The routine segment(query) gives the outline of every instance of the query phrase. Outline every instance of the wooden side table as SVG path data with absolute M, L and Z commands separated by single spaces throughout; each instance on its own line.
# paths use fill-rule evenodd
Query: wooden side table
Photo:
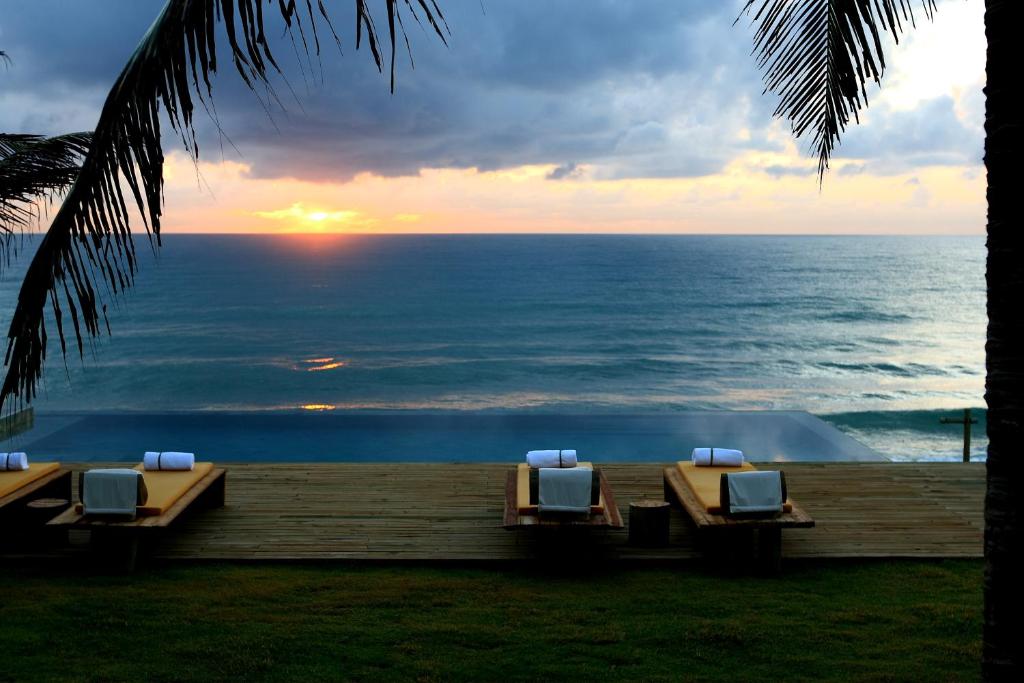
M 48 522 L 69 508 L 71 504 L 70 500 L 62 498 L 39 498 L 26 503 L 21 514 L 22 525 L 21 530 L 21 535 L 26 544 L 36 547 L 43 547 L 62 544 L 67 538 L 66 532 L 46 526 Z
M 66 499 L 54 498 L 40 498 L 28 502 L 25 506 L 25 512 L 26 522 L 30 525 L 42 525 L 49 521 L 65 510 L 70 506 L 70 501 Z
M 628 537 L 631 545 L 646 546 L 654 547 L 667 545 L 669 540 L 669 518 L 670 504 L 664 500 L 644 499 L 629 502 L 629 526 Z

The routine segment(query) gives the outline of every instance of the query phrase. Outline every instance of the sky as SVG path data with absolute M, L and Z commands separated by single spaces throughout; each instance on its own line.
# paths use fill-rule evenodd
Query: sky
M 984 234 L 985 178 L 982 164 L 984 49 L 982 0 L 940 0 L 935 22 L 921 21 L 887 52 L 887 70 L 880 89 L 871 85 L 860 125 L 847 129 L 821 188 L 806 143 L 793 141 L 786 123 L 772 118 L 775 100 L 764 91 L 751 51 L 751 22 L 737 18 L 743 0 L 438 0 L 452 32 L 447 45 L 409 23 L 414 69 L 400 50 L 394 95 L 366 49 L 355 51 L 352 1 L 327 2 L 343 50 L 325 49 L 318 67 L 296 59 L 288 43 L 275 41 L 287 77 L 274 85 L 283 105 L 265 108 L 225 66 L 214 81 L 215 106 L 225 140 L 204 113 L 199 113 L 200 163 L 196 167 L 173 135 L 165 135 L 166 232 L 452 232 Z M 52 134 L 93 128 L 109 87 L 163 3 L 152 0 L 0 0 L 0 47 L 12 61 L 0 70 L 0 131 Z

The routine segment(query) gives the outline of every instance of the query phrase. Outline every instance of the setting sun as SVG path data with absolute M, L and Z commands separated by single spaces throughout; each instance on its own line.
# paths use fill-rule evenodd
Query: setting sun
M 275 223 L 274 232 L 342 232 L 352 229 L 363 229 L 377 222 L 375 219 L 364 216 L 360 211 L 344 209 L 328 210 L 321 208 L 309 208 L 302 202 L 294 202 L 290 206 L 280 209 L 246 212 L 249 215 Z

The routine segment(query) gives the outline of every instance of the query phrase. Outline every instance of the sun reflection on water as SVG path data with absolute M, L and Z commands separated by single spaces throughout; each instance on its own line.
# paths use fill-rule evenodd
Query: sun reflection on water
M 308 372 L 316 372 L 334 369 L 345 366 L 346 362 L 341 360 L 337 360 L 333 357 L 325 357 L 321 358 L 313 358 L 300 361 L 308 367 L 303 368 Z
M 313 403 L 309 404 L 304 404 L 300 406 L 301 409 L 309 411 L 328 411 L 333 410 L 337 407 L 332 404 L 322 404 Z

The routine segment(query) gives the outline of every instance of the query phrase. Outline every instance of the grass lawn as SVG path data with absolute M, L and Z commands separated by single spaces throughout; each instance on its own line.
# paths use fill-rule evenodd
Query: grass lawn
M 828 679 L 881 680 L 974 680 L 980 675 L 981 561 L 902 562 L 792 564 L 781 578 L 716 577 L 704 570 L 616 569 L 573 576 L 521 568 L 489 569 L 258 565 L 172 565 L 129 576 L 103 576 L 8 567 L 0 604 L 0 680 L 374 680 L 726 680 L 730 681 Z

